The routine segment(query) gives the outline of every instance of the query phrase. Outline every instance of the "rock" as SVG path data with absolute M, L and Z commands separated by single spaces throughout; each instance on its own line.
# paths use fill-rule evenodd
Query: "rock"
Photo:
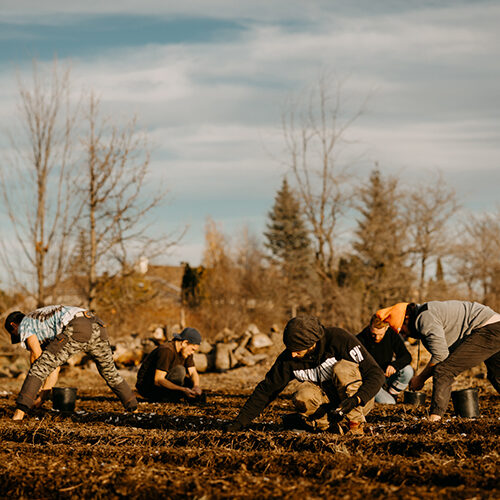
M 230 361 L 230 368 L 235 368 L 239 364 L 238 360 L 234 354 L 234 348 L 232 351 L 231 349 L 229 353 Z
M 268 357 L 267 355 L 262 353 L 263 354 L 255 354 L 253 357 L 256 364 L 261 362 L 267 359 Z
M 250 324 L 247 328 L 246 331 L 252 334 L 253 335 L 259 334 L 260 332 L 259 328 L 254 324 Z
M 235 340 L 236 339 L 236 335 L 234 331 L 226 327 L 225 328 L 216 334 L 214 341 L 217 343 L 227 343 Z
M 209 365 L 207 355 L 204 353 L 194 353 L 193 357 L 196 369 L 199 373 L 203 373 L 207 371 Z
M 249 332 L 247 330 L 239 340 L 238 348 L 245 348 L 252 337 L 252 334 Z
M 234 352 L 233 354 L 236 360 L 241 364 L 247 366 L 254 366 L 256 363 L 253 355 L 249 350 L 244 347 L 238 347 Z
M 232 357 L 234 357 L 232 351 L 237 347 L 237 343 L 234 342 L 230 343 L 217 343 L 215 349 L 215 370 L 221 372 L 229 370 L 232 366 Z
M 198 350 L 198 353 L 203 354 L 207 354 L 211 352 L 213 350 L 213 346 L 207 341 L 203 339 Z
M 273 343 L 269 336 L 263 333 L 253 334 L 249 342 L 249 350 L 254 354 L 268 348 L 273 345 Z
M 165 341 L 166 339 L 164 328 L 160 327 L 157 327 L 154 331 L 152 335 L 155 340 L 160 341 Z
M 11 365 L 11 361 L 9 357 L 4 356 L 0 356 L 0 368 L 8 367 Z
M 143 354 L 142 350 L 138 349 L 132 350 L 125 350 L 118 353 L 118 348 L 113 357 L 114 360 L 117 365 L 126 366 L 134 366 L 139 365 L 142 360 Z

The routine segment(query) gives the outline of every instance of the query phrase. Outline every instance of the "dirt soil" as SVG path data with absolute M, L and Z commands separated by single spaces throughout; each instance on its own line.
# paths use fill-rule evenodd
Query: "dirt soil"
M 363 437 L 329 433 L 313 434 L 281 430 L 281 415 L 289 412 L 291 387 L 277 399 L 246 432 L 224 433 L 223 425 L 234 416 L 268 368 L 264 365 L 225 373 L 201 375 L 209 398 L 205 405 L 141 403 L 137 414 L 123 413 L 121 406 L 94 371 L 71 368 L 62 373 L 59 386 L 78 386 L 77 409 L 67 416 L 52 410 L 50 401 L 19 424 L 11 420 L 15 397 L 23 381 L 3 378 L 0 382 L 0 497 L 5 498 L 190 498 L 376 498 L 442 498 L 465 499 L 500 498 L 499 478 L 500 460 L 500 399 L 480 372 L 467 380 L 480 388 L 480 419 L 463 419 L 452 416 L 452 405 L 442 424 L 430 424 L 426 419 L 428 405 L 422 407 L 377 405 L 370 415 L 367 433 Z M 128 380 L 133 383 L 136 375 L 128 373 Z

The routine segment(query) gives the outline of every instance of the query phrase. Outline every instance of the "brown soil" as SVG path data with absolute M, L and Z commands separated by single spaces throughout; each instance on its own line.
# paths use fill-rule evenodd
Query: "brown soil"
M 2 379 L 0 403 L 0 496 L 16 498 L 158 498 L 303 498 L 447 498 L 460 499 L 499 498 L 499 453 L 500 415 L 499 398 L 481 377 L 475 377 L 474 384 L 480 387 L 481 418 L 463 419 L 447 414 L 441 425 L 426 422 L 427 407 L 391 406 L 377 405 L 370 415 L 368 433 L 361 437 L 330 433 L 314 434 L 280 430 L 280 416 L 289 411 L 290 389 L 277 399 L 246 432 L 230 434 L 223 431 L 224 423 L 234 417 L 255 384 L 265 372 L 266 366 L 234 370 L 224 374 L 207 374 L 201 379 L 208 389 L 208 403 L 203 406 L 180 404 L 153 404 L 142 402 L 137 414 L 123 414 L 120 405 L 95 373 L 74 368 L 61 376 L 61 385 L 79 386 L 76 412 L 67 416 L 51 410 L 49 402 L 19 424 L 10 419 L 21 381 Z

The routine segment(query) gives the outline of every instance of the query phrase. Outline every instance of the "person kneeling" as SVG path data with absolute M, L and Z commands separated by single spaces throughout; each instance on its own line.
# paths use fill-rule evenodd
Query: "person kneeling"
M 403 340 L 399 334 L 387 323 L 374 314 L 370 320 L 370 324 L 356 336 L 373 357 L 384 372 L 386 380 L 384 385 L 375 396 L 375 402 L 383 404 L 395 404 L 400 393 L 405 390 L 414 374 L 414 371 L 411 365 L 411 356 L 405 345 Z
M 151 402 L 176 402 L 183 398 L 193 401 L 203 401 L 205 396 L 201 390 L 199 375 L 195 367 L 193 355 L 198 349 L 201 342 L 201 335 L 196 329 L 187 327 L 179 334 L 174 335 L 173 340 L 161 345 L 148 354 L 138 372 L 136 388 L 140 395 Z

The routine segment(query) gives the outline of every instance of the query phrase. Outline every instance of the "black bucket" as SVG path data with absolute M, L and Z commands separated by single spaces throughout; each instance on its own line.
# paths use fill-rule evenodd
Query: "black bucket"
M 467 418 L 478 417 L 479 415 L 478 392 L 478 388 L 468 388 L 462 390 L 452 391 L 451 395 L 456 416 Z
M 404 394 L 404 401 L 403 399 L 404 404 L 408 404 L 416 406 L 423 405 L 425 402 L 426 398 L 426 394 L 422 392 L 412 391 L 405 391 Z
M 54 387 L 52 390 L 52 396 L 53 408 L 60 411 L 65 412 L 73 412 L 75 408 L 76 397 L 77 389 L 68 387 Z

